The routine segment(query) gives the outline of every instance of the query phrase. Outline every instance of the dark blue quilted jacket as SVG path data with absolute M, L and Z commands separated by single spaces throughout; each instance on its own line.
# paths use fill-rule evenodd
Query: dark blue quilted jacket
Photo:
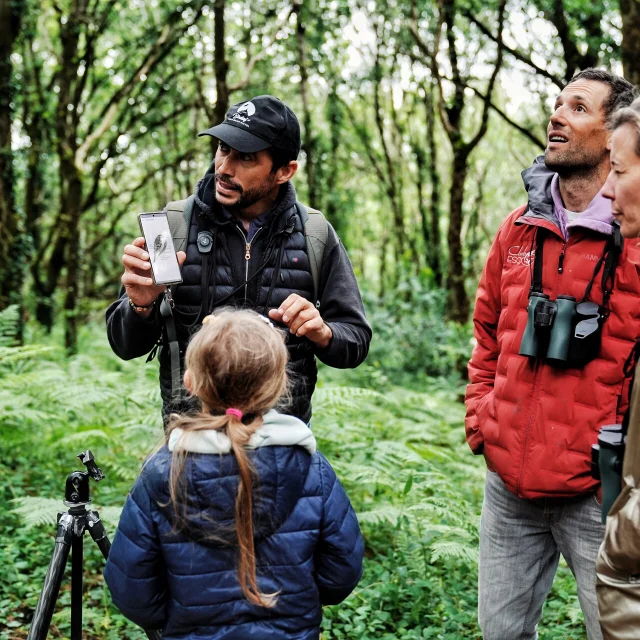
M 168 483 L 171 455 L 166 446 L 148 461 L 127 499 L 104 573 L 115 604 L 130 619 L 146 629 L 163 628 L 163 639 L 222 640 L 318 639 L 322 605 L 339 603 L 351 593 L 362 575 L 363 543 L 355 513 L 329 462 L 319 453 L 311 454 L 300 446 L 267 446 L 249 452 L 259 478 L 254 491 L 254 518 L 259 588 L 265 593 L 280 592 L 275 607 L 268 609 L 252 606 L 243 595 L 236 577 L 236 550 L 233 546 L 234 504 L 238 481 L 238 470 L 235 455 L 190 454 L 184 473 L 188 481 L 187 517 L 190 535 L 173 532 L 168 504 Z M 203 532 L 216 533 L 219 543 L 197 542 Z

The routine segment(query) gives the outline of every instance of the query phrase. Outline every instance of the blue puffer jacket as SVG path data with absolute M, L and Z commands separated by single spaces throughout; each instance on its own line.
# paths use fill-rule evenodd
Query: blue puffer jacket
M 104 573 L 115 604 L 130 619 L 146 629 L 163 628 L 163 639 L 216 640 L 283 639 L 318 640 L 322 605 L 340 603 L 355 588 L 362 574 L 363 544 L 356 516 L 341 485 L 328 461 L 315 450 L 315 440 L 308 427 L 295 418 L 272 411 L 265 415 L 265 424 L 250 440 L 250 456 L 259 478 L 254 487 L 254 519 L 258 582 L 262 593 L 279 593 L 275 607 L 268 609 L 254 606 L 245 599 L 237 579 L 237 549 L 233 547 L 235 502 L 239 471 L 225 434 L 206 430 L 187 434 L 180 444 L 191 452 L 184 470 L 188 492 L 187 517 L 189 534 L 174 532 L 169 501 L 168 487 L 172 446 L 180 434 L 174 433 L 171 442 L 148 460 L 127 499 Z M 218 542 L 198 542 L 204 533 L 217 535 Z

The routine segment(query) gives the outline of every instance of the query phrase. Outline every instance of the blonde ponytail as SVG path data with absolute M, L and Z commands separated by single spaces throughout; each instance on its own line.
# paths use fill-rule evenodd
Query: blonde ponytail
M 277 594 L 263 594 L 257 584 L 253 520 L 253 482 L 255 471 L 245 448 L 253 434 L 262 425 L 264 413 L 272 408 L 285 393 L 287 385 L 286 367 L 288 356 L 283 334 L 254 312 L 225 310 L 216 314 L 193 338 L 187 350 L 185 364 L 191 375 L 192 385 L 191 392 L 202 402 L 202 411 L 194 415 L 171 416 L 169 433 L 178 427 L 185 432 L 205 430 L 216 430 L 226 432 L 239 467 L 239 482 L 235 505 L 235 526 L 238 548 L 238 581 L 245 596 L 254 605 L 271 608 L 275 603 Z M 187 486 L 183 472 L 188 455 L 178 444 L 173 451 L 169 485 L 170 499 L 174 514 L 174 528 L 184 530 L 188 525 L 186 518 Z M 213 531 L 210 539 L 219 539 Z

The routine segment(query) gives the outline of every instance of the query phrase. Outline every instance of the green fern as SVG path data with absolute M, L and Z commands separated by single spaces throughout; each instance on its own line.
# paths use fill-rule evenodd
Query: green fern
M 17 336 L 20 319 L 20 308 L 16 305 L 11 305 L 0 312 L 0 348 L 15 347 Z
M 59 513 L 67 512 L 68 507 L 60 500 L 29 496 L 18 498 L 11 501 L 17 506 L 11 511 L 19 516 L 24 524 L 28 527 L 48 526 L 52 528 L 56 527 Z M 118 523 L 122 509 L 122 507 L 98 507 L 91 505 L 87 509 L 94 509 L 99 513 L 102 520 L 107 523 L 115 527 Z
M 467 561 L 471 563 L 477 563 L 478 557 L 478 551 L 477 547 L 466 544 L 460 541 L 443 539 L 437 541 L 430 545 L 431 555 L 431 561 L 435 563 L 442 560 L 452 559 L 457 560 Z

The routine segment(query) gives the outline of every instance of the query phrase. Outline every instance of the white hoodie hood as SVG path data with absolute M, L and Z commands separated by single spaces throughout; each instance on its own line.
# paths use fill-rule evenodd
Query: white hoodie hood
M 262 426 L 252 435 L 246 447 L 250 449 L 272 446 L 299 446 L 304 448 L 311 454 L 315 453 L 317 448 L 315 437 L 307 425 L 298 418 L 280 413 L 273 409 L 264 414 Z M 191 453 L 208 454 L 229 454 L 231 450 L 231 443 L 229 437 L 224 433 L 218 430 L 185 431 L 177 427 L 171 432 L 168 444 L 168 448 L 171 452 L 178 448 Z

